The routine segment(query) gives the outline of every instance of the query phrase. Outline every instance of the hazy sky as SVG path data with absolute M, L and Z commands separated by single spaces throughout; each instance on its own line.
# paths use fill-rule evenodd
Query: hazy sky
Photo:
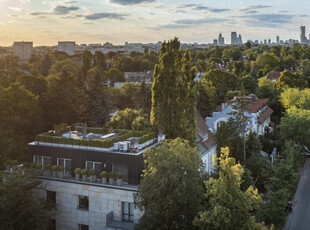
M 40 45 L 54 45 L 60 40 L 71 40 L 80 43 L 103 43 L 108 41 L 117 44 L 122 44 L 126 41 L 131 42 L 155 42 L 172 38 L 176 36 L 180 38 L 181 42 L 211 43 L 221 32 L 225 38 L 225 43 L 230 43 L 230 34 L 232 30 L 242 34 L 243 41 L 270 38 L 273 42 L 278 34 L 283 41 L 289 38 L 299 39 L 299 27 L 301 23 L 309 28 L 306 32 L 308 38 L 310 31 L 310 0 L 262 0 L 258 1 L 250 0 L 238 1 L 232 0 L 228 1 L 218 0 L 138 0 L 79 0 L 75 1 L 51 0 L 47 1 L 37 0 L 0 0 L 0 45 L 10 45 L 15 41 L 33 41 L 35 46 Z

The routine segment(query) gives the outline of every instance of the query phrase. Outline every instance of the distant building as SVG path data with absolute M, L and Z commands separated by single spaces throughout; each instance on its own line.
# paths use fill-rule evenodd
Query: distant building
M 242 45 L 242 37 L 240 33 L 237 39 L 237 43 L 238 45 Z
M 268 73 L 266 76 L 267 79 L 274 82 L 281 76 L 281 72 L 279 71 L 275 71 Z
M 280 37 L 278 36 L 276 36 L 276 43 L 279 44 L 280 44 Z
M 217 39 L 214 39 L 213 41 L 213 45 L 217 45 L 218 43 Z
M 147 83 L 152 83 L 153 81 L 153 72 L 147 71 L 149 72 L 124 72 L 124 75 L 127 82 L 138 83 L 144 82 Z
M 301 44 L 305 44 L 307 39 L 306 37 L 305 26 L 300 26 L 300 42 Z
M 236 45 L 237 43 L 237 33 L 235 32 L 231 32 L 231 43 L 232 45 Z
M 225 44 L 224 39 L 224 38 L 220 32 L 218 39 L 218 45 L 224 45 Z
M 20 60 L 24 61 L 28 61 L 30 58 L 33 52 L 33 42 L 27 42 L 21 41 L 23 42 L 14 42 L 13 47 L 13 51 L 14 55 L 20 58 Z
M 58 50 L 59 52 L 63 52 L 69 55 L 70 56 L 75 54 L 75 42 L 67 41 L 61 41 L 63 42 L 58 42 Z

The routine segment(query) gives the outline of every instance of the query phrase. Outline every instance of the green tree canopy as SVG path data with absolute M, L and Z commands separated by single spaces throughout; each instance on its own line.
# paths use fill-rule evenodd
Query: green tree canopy
M 294 87 L 303 88 L 307 87 L 307 82 L 298 74 L 300 73 L 292 73 L 288 71 L 283 71 L 285 72 L 282 72 L 280 77 L 276 80 L 275 87 L 276 89 L 281 91 L 282 90 L 285 88 L 289 87 L 294 88 Z
M 297 89 L 299 88 L 288 88 L 281 93 L 280 100 L 284 107 L 284 108 L 289 109 L 291 108 L 304 109 L 310 110 L 310 90 L 309 88 L 302 90 Z
M 159 229 L 163 230 L 170 229 L 182 229 L 187 230 L 194 229 L 192 222 L 197 213 L 201 210 L 201 204 L 203 197 L 203 186 L 202 179 L 203 165 L 196 148 L 192 147 L 187 140 L 178 138 L 174 140 L 168 140 L 158 147 L 147 150 L 144 154 L 146 161 L 146 165 L 138 191 L 135 195 L 135 202 L 138 207 L 146 211 L 136 229 Z
M 240 188 L 244 171 L 243 167 L 239 164 L 236 163 L 234 158 L 229 157 L 229 148 L 222 148 L 220 157 L 216 159 L 218 161 L 219 173 L 219 178 L 210 177 L 208 181 L 205 182 L 206 190 L 205 195 L 207 199 L 207 204 L 204 211 L 200 212 L 194 221 L 194 225 L 198 226 L 201 229 L 237 230 L 244 229 L 256 229 L 260 225 L 255 222 L 255 217 L 251 215 L 253 211 L 258 209 L 262 200 L 261 196 L 258 195 L 258 191 L 251 186 L 243 193 Z

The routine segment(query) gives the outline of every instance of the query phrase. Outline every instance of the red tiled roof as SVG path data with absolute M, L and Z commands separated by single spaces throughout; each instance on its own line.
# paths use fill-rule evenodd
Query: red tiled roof
M 270 108 L 268 108 L 268 109 L 262 112 L 259 117 L 259 123 L 262 124 L 269 116 L 270 118 L 270 116 L 273 112 L 274 111 Z
M 214 134 L 209 131 L 209 127 L 207 125 L 205 121 L 198 111 L 196 109 L 196 119 L 197 131 L 196 129 L 197 135 L 198 133 L 200 137 L 203 137 L 207 136 L 208 138 L 203 143 L 208 149 L 212 147 L 212 146 L 216 144 L 216 139 L 214 135 Z M 203 141 L 202 140 L 202 139 L 198 141 L 197 142 Z
M 257 99 L 253 101 L 252 101 L 251 105 L 249 107 L 248 111 L 251 113 L 255 113 L 265 106 L 268 102 L 268 99 Z
M 275 71 L 268 73 L 266 77 L 268 80 L 275 80 L 281 76 L 281 72 L 279 71 Z

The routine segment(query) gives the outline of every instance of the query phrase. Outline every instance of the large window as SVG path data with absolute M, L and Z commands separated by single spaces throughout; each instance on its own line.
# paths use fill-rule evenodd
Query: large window
M 80 224 L 79 223 L 78 228 L 80 230 L 89 230 L 89 226 L 88 225 Z
M 112 171 L 118 173 L 122 173 L 123 177 L 123 182 L 128 182 L 128 167 L 125 165 L 117 164 L 113 164 L 112 167 Z
M 126 202 L 122 202 L 122 218 L 124 221 L 128 221 L 133 222 L 134 220 L 134 204 L 132 203 Z
M 98 177 L 100 176 L 100 172 L 102 171 L 101 167 L 101 163 L 100 162 L 86 161 L 86 168 L 87 170 L 92 169 L 94 169 L 96 172 L 96 176 Z
M 86 210 L 90 209 L 89 208 L 89 198 L 86 196 L 79 196 L 79 204 L 78 208 Z
M 47 203 L 48 202 L 52 204 L 56 204 L 56 192 L 54 191 L 47 191 L 47 197 L 46 195 L 47 199 Z
M 37 164 L 41 164 L 43 169 L 44 169 L 45 165 L 51 165 L 52 163 L 52 158 L 50 157 L 39 156 L 35 155 L 33 158 L 33 162 Z
M 71 159 L 57 158 L 57 165 L 59 166 L 63 166 L 66 172 L 71 172 L 71 166 L 72 160 Z

